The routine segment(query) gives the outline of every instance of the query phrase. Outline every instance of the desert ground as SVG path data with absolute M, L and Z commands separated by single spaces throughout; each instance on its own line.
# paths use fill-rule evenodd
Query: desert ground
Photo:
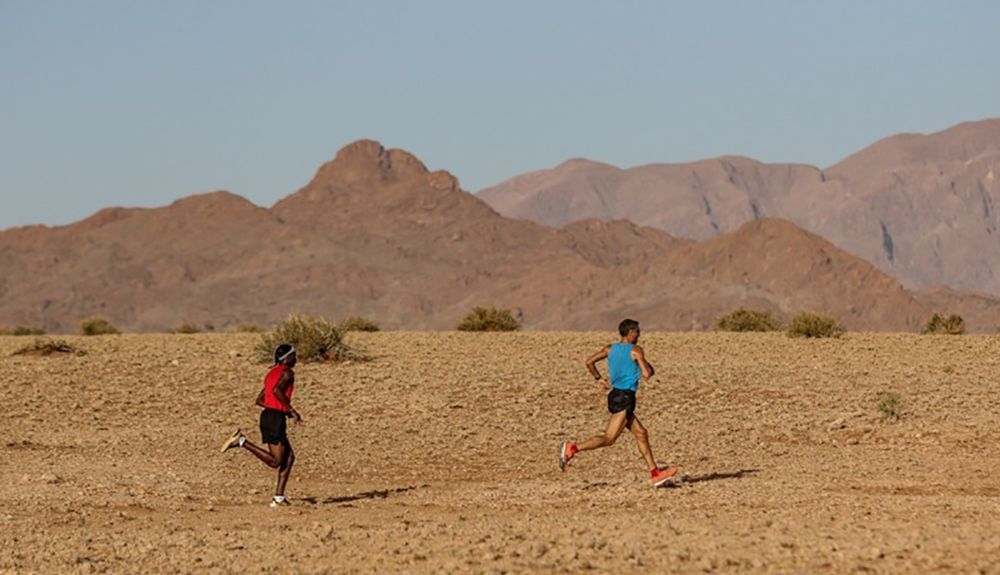
M 564 438 L 582 439 L 604 428 L 606 403 L 585 370 L 583 360 L 614 334 L 541 332 L 486 334 L 382 332 L 350 335 L 350 342 L 373 356 L 371 362 L 299 365 L 294 401 L 305 420 L 288 431 L 298 457 L 288 489 L 292 507 L 268 508 L 274 473 L 242 449 L 220 454 L 217 447 L 238 425 L 259 440 L 254 399 L 268 366 L 255 360 L 253 334 L 133 335 L 64 338 L 87 354 L 41 357 L 12 356 L 30 337 L 0 337 L 0 386 L 7 412 L 0 473 L 0 573 L 255 573 L 454 572 L 458 573 L 593 572 L 930 572 L 1000 573 L 1000 422 L 1000 337 L 848 334 L 839 340 L 792 340 L 780 334 L 646 333 L 641 341 L 659 373 L 640 392 L 638 414 L 649 429 L 658 461 L 682 467 L 675 483 L 653 490 L 633 439 L 626 434 L 613 447 L 580 455 L 565 474 L 557 469 L 557 447 Z M 902 397 L 902 417 L 887 421 L 876 405 L 886 392 Z

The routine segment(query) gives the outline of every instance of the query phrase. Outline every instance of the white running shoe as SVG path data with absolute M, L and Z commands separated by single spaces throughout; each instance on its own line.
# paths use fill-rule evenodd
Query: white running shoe
M 223 453 L 232 448 L 243 446 L 242 445 L 244 437 L 240 429 L 236 429 L 236 430 L 222 445 L 219 452 Z

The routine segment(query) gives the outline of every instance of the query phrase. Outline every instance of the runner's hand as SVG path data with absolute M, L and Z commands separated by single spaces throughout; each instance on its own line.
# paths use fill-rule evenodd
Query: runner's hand
M 602 391 L 606 391 L 610 390 L 610 386 L 605 378 L 602 376 L 596 380 L 598 387 Z
M 292 410 L 291 414 L 295 423 L 296 424 L 300 424 L 302 420 L 300 415 L 297 411 L 293 410 Z

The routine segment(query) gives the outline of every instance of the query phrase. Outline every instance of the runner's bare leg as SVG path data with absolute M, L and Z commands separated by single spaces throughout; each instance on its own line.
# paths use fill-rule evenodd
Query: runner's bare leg
M 657 468 L 649 442 L 649 438 L 647 430 L 641 423 L 638 417 L 633 417 L 632 421 L 625 425 L 632 433 L 636 440 L 639 450 L 651 471 Z
M 282 444 L 266 444 L 268 449 L 265 450 L 246 439 L 243 447 L 255 455 L 259 459 L 270 467 L 278 469 L 285 458 L 286 445 Z
M 275 495 L 284 495 L 285 487 L 295 460 L 295 454 L 290 444 L 286 440 L 287 451 L 283 465 L 278 467 L 278 475 Z
M 626 411 L 622 411 L 611 415 L 605 433 L 594 436 L 577 445 L 578 451 L 583 451 L 595 449 L 613 445 L 624 429 L 627 421 Z

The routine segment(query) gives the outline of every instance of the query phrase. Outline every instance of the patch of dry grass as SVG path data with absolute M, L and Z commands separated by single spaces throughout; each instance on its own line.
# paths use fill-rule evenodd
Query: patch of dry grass
M 821 314 L 810 312 L 800 312 L 794 316 L 787 326 L 786 331 L 787 335 L 791 337 L 816 338 L 839 338 L 845 331 L 841 324 L 832 317 Z
M 316 318 L 300 314 L 292 314 L 271 332 L 264 333 L 256 349 L 258 357 L 263 361 L 273 361 L 274 350 L 282 343 L 289 343 L 295 347 L 299 359 L 306 362 L 325 361 L 364 360 L 365 355 L 347 345 L 343 338 L 344 332 L 336 325 L 323 318 Z
M 110 323 L 106 318 L 100 317 L 91 317 L 80 322 L 80 334 L 88 336 L 117 334 L 121 333 L 120 330 Z
M 717 331 L 742 332 L 760 332 L 777 331 L 781 329 L 781 324 L 769 311 L 761 310 L 751 310 L 743 308 L 739 308 L 718 318 L 713 328 Z
M 511 310 L 492 307 L 480 307 L 476 306 L 468 313 L 457 326 L 456 330 L 463 331 L 494 332 L 515 331 L 519 330 L 521 326 L 519 321 L 513 315 Z
M 63 355 L 85 355 L 86 352 L 63 340 L 55 340 L 47 338 L 38 338 L 34 342 L 15 351 L 12 355 L 40 356 Z

